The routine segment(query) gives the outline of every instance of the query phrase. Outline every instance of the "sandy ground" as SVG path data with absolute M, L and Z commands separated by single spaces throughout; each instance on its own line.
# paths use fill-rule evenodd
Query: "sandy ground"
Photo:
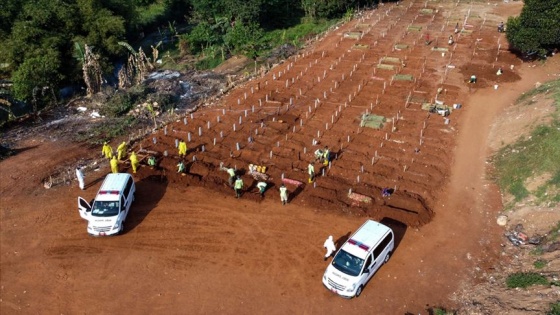
M 153 146 L 152 136 L 135 144 L 134 149 L 170 150 L 171 156 L 162 162 L 166 174 L 144 167 L 135 175 L 138 192 L 122 236 L 107 238 L 90 238 L 76 210 L 76 197 L 93 198 L 108 168 L 105 161 L 98 170 L 87 173 L 87 191 L 80 191 L 76 183 L 44 189 L 40 182 L 62 164 L 73 165 L 85 157 L 97 156 L 99 150 L 43 136 L 21 141 L 18 154 L 0 163 L 1 263 L 0 311 L 4 314 L 21 313 L 99 313 L 244 314 L 326 314 L 338 312 L 380 314 L 426 313 L 431 305 L 454 305 L 450 298 L 462 282 L 474 283 L 484 278 L 499 257 L 502 231 L 494 223 L 502 205 L 498 188 L 486 179 L 486 158 L 491 152 L 488 137 L 495 119 L 521 92 L 551 78 L 550 74 L 558 71 L 558 57 L 546 67 L 539 64 L 522 64 L 502 49 L 496 62 L 494 57 L 500 35 L 495 32 L 495 22 L 513 12 L 519 12 L 521 3 L 496 3 L 454 6 L 442 1 L 433 15 L 418 15 L 425 2 L 404 0 L 400 7 L 384 6 L 334 31 L 292 61 L 280 65 L 265 76 L 231 92 L 221 106 L 200 111 L 185 125 L 182 119 L 168 127 L 170 135 L 155 134 L 158 144 Z M 379 220 L 388 218 L 408 224 L 408 228 L 395 224 L 398 244 L 392 259 L 370 281 L 359 299 L 347 300 L 337 297 L 322 286 L 321 279 L 327 263 L 323 261 L 323 241 L 329 234 L 340 240 L 360 226 L 367 216 Z M 306 182 L 305 166 L 310 159 L 311 141 L 320 127 L 324 131 L 318 139 L 341 154 L 326 175 L 317 179 L 316 186 L 291 187 L 292 200 L 283 207 L 276 192 L 282 175 Z M 271 187 L 263 200 L 249 190 L 239 201 L 226 185 L 227 175 L 217 170 L 220 161 L 243 168 L 251 161 L 270 166 Z M 474 12 L 466 27 L 478 30 L 460 37 L 450 60 L 423 43 L 424 32 L 415 33 L 406 28 L 410 20 L 427 28 L 433 38 L 445 38 L 469 8 Z M 433 99 L 438 87 L 445 87 L 446 104 L 459 100 L 463 107 L 453 112 L 448 125 L 437 115 L 428 116 L 417 104 L 406 102 L 409 91 L 417 98 Z M 401 115 L 394 134 L 389 123 L 381 130 L 359 130 L 354 118 L 368 108 L 389 118 Z M 408 60 L 405 68 L 396 71 L 413 74 L 418 81 L 390 83 L 393 72 L 371 71 L 385 54 Z M 175 174 L 174 140 L 191 133 L 194 139 L 187 157 L 190 171 L 186 177 Z M 354 204 L 346 195 L 349 187 L 375 200 L 371 205 Z M 354 49 L 356 42 L 343 34 L 360 29 L 366 34 L 360 40 L 371 46 L 369 50 Z M 389 201 L 379 197 L 380 187 L 399 185 Z M 233 148 L 257 129 L 252 146 L 245 141 L 239 153 Z M 207 128 L 199 138 L 199 130 L 221 117 L 223 127 Z M 411 47 L 405 52 L 392 51 L 396 42 L 407 42 Z M 358 166 L 367 164 L 378 149 L 380 158 L 361 173 Z M 464 82 L 475 71 L 480 83 L 470 87 Z M 247 123 L 238 125 L 242 131 L 233 133 L 229 126 L 240 118 Z M 217 146 L 211 142 L 227 128 L 227 137 Z M 335 113 L 341 116 L 330 129 L 323 127 Z M 503 65 L 507 70 L 503 77 L 495 77 L 495 69 Z M 425 129 L 424 146 L 416 145 L 420 131 Z M 366 31 L 364 24 L 376 24 L 377 29 Z M 325 90 L 329 95 L 313 108 Z M 251 177 L 245 174 L 244 179 L 251 187 Z M 251 109 L 263 101 L 263 108 Z M 350 106 L 343 105 L 350 95 Z

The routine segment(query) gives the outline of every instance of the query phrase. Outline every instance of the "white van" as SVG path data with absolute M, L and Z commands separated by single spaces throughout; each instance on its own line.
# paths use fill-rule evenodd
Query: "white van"
M 87 232 L 92 235 L 97 236 L 114 235 L 123 231 L 125 221 L 134 198 L 135 188 L 135 184 L 131 175 L 127 173 L 114 173 L 107 175 L 91 205 L 82 197 L 78 197 L 78 209 L 81 217 L 88 221 Z
M 327 268 L 323 276 L 323 284 L 331 291 L 346 298 L 357 297 L 361 294 L 363 288 L 379 267 L 388 261 L 394 248 L 394 233 L 390 228 L 378 222 L 371 220 L 367 220 L 344 244 L 337 252 L 332 261 Z

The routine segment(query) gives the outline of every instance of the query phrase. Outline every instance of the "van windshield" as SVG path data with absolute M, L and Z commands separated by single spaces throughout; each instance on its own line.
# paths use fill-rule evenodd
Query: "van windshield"
M 92 210 L 91 212 L 93 216 L 106 217 L 110 217 L 115 216 L 119 214 L 119 202 L 117 201 L 95 201 L 93 204 Z
M 363 263 L 364 265 L 364 260 L 355 256 L 350 254 L 344 250 L 340 250 L 334 258 L 332 264 L 336 269 L 342 272 L 351 276 L 358 276 L 362 269 Z

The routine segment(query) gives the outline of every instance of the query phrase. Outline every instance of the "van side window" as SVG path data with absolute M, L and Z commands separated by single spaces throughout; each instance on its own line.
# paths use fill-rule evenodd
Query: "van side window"
M 128 199 L 128 196 L 130 192 L 132 185 L 133 181 L 132 178 L 129 177 L 127 181 L 127 183 L 123 194 L 124 194 L 125 199 Z
M 375 257 L 377 258 L 388 245 L 391 241 L 393 237 L 393 235 L 392 233 L 388 233 L 385 237 L 378 245 L 375 249 L 374 252 Z
M 368 255 L 368 256 L 365 263 L 365 268 L 369 268 L 372 262 L 372 255 Z
M 120 211 L 124 211 L 125 209 L 125 202 L 126 198 L 125 200 L 124 196 L 121 196 L 120 205 Z

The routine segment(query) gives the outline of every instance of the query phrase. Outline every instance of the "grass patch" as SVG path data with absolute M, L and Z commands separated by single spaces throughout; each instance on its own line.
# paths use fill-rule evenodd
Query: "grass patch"
M 126 117 L 116 118 L 109 120 L 105 120 L 87 131 L 78 132 L 74 137 L 73 141 L 84 142 L 93 145 L 101 145 L 105 141 L 109 141 L 119 136 L 128 135 L 130 130 L 137 124 L 137 120 L 133 117 L 128 116 Z
M 352 47 L 355 49 L 369 49 L 369 45 L 363 44 L 356 44 Z
M 544 268 L 547 264 L 547 261 L 543 259 L 540 259 L 536 260 L 533 264 L 533 265 L 536 269 L 540 269 Z
M 493 158 L 496 169 L 496 174 L 497 181 L 501 188 L 514 196 L 515 203 L 533 194 L 537 197 L 537 203 L 550 202 L 554 204 L 560 202 L 560 158 L 560 117 L 558 109 L 560 105 L 560 79 L 545 84 L 524 94 L 517 100 L 517 104 L 529 100 L 540 93 L 550 93 L 555 99 L 556 110 L 552 115 L 552 120 L 549 125 L 541 125 L 535 128 L 529 137 L 521 139 L 516 142 L 501 149 Z M 525 185 L 526 180 L 534 176 L 547 173 L 553 174 L 552 178 L 533 192 L 528 191 Z
M 412 75 L 406 74 L 397 74 L 393 76 L 394 80 L 403 81 L 414 81 L 414 79 Z
M 556 301 L 558 302 L 552 303 L 551 302 L 550 307 L 549 311 L 547 311 L 546 315 L 560 315 L 560 301 Z
M 343 37 L 346 38 L 359 39 L 361 37 L 362 33 L 360 32 L 346 32 Z
M 506 280 L 506 284 L 508 288 L 526 288 L 533 285 L 548 285 L 549 281 L 543 276 L 537 273 L 531 272 L 517 272 L 519 273 L 514 273 L 508 276 Z
M 263 40 L 268 44 L 267 47 L 277 47 L 287 43 L 292 44 L 297 47 L 301 47 L 306 39 L 316 35 L 322 33 L 338 22 L 338 20 L 327 20 L 307 21 L 303 20 L 302 23 L 286 29 L 273 30 L 265 33 Z
M 395 69 L 395 65 L 381 64 L 377 64 L 376 68 L 377 67 L 379 69 L 389 70 L 393 70 Z
M 433 9 L 429 9 L 425 8 L 420 10 L 420 14 L 425 15 L 433 15 L 434 11 Z
M 546 94 L 552 91 L 556 99 L 557 103 L 560 101 L 558 98 L 560 93 L 559 91 L 560 89 L 560 80 L 555 80 L 543 84 L 536 88 L 526 93 L 524 93 L 517 99 L 515 104 L 519 104 L 539 94 Z
M 454 311 L 448 310 L 444 308 L 440 307 L 434 307 L 427 310 L 430 315 L 454 315 L 457 313 Z
M 542 246 L 540 245 L 534 248 L 534 249 L 530 251 L 530 254 L 535 256 L 539 256 L 544 254 L 544 250 Z
M 557 222 L 555 227 L 548 233 L 547 240 L 548 241 L 552 242 L 557 241 L 560 235 L 560 222 Z
M 210 56 L 205 58 L 198 61 L 195 66 L 196 69 L 201 70 L 213 69 L 219 65 L 223 62 L 223 59 L 219 56 Z

